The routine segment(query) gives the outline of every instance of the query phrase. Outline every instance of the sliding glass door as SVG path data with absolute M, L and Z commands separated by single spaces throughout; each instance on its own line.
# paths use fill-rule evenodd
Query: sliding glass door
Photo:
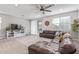
M 32 22 L 31 20 L 31 34 L 36 35 L 37 35 L 37 20 L 33 20 Z

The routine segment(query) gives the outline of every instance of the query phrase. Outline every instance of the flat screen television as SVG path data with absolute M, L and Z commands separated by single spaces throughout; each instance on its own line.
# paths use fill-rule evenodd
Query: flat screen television
M 18 30 L 18 24 L 11 24 L 11 29 L 14 30 Z

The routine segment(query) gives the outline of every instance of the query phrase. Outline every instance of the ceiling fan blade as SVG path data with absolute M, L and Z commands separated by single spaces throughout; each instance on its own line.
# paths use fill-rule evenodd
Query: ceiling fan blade
M 45 10 L 43 11 L 52 12 L 51 10 L 50 10 Z
M 51 7 L 55 5 L 53 4 L 50 5 L 44 8 L 46 9 Z
M 35 4 L 31 5 L 35 8 L 32 9 L 36 11 L 39 10 L 41 8 L 40 5 Z
M 35 4 L 33 5 L 37 8 L 35 9 L 41 9 L 42 7 L 42 5 L 40 4 Z
M 42 5 L 40 5 L 41 9 L 44 9 Z

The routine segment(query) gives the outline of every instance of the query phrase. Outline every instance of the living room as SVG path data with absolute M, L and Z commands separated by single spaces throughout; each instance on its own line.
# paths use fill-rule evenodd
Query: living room
M 78 38 L 79 40 L 78 34 L 79 36 L 79 8 L 79 4 L 62 4 L 64 5 L 60 4 L 0 4 L 0 54 L 30 54 L 78 54 L 79 52 L 79 48 L 78 46 L 79 42 Z M 60 38 L 61 36 L 65 37 L 66 38 L 62 39 L 64 38 L 61 39 L 62 43 L 64 41 L 64 39 L 65 39 L 69 41 L 66 42 L 67 45 L 67 43 L 70 44 L 66 46 L 70 46 L 67 51 L 62 52 L 62 50 L 61 48 L 59 52 L 60 43 L 61 45 Z M 41 48 L 38 48 L 39 45 L 41 45 Z M 63 33 L 62 34 L 62 35 L 59 34 Z M 58 40 L 53 40 L 56 39 Z M 68 36 L 66 37 L 65 36 Z M 63 39 L 63 40 L 63 41 L 62 40 Z

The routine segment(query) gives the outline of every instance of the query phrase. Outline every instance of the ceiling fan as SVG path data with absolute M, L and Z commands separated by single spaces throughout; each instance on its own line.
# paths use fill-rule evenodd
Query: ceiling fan
M 44 15 L 45 13 L 46 12 L 53 12 L 50 10 L 47 9 L 51 7 L 55 5 L 53 4 L 46 6 L 43 5 L 45 4 L 40 4 L 38 8 L 39 8 L 39 9 Z

